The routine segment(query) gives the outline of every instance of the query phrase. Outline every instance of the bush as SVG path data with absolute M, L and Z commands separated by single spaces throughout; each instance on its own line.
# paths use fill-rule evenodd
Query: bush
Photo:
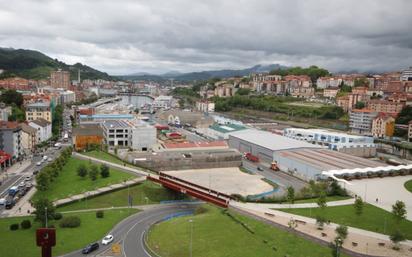
M 108 166 L 104 164 L 103 163 L 100 167 L 100 173 L 102 178 L 106 178 L 110 176 L 110 170 Z
M 31 221 L 29 220 L 23 220 L 20 225 L 22 229 L 27 229 L 31 228 Z
M 208 209 L 202 206 L 200 206 L 195 209 L 195 213 L 196 215 L 198 214 L 202 214 L 208 212 Z
M 63 215 L 60 213 L 56 213 L 58 212 L 54 213 L 53 218 L 55 219 L 53 220 L 58 220 L 62 219 Z
M 100 210 L 98 211 L 96 211 L 96 218 L 103 218 L 104 216 L 104 211 Z
M 65 217 L 60 221 L 59 226 L 63 228 L 72 228 L 79 227 L 81 223 L 81 221 L 79 217 L 77 216 L 68 216 L 70 217 Z
M 19 228 L 19 224 L 11 224 L 10 226 L 10 230 L 15 231 L 13 230 L 18 230 Z

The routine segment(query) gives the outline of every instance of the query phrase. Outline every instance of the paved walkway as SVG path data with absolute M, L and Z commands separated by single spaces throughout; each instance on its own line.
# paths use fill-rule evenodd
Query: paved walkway
M 315 219 L 270 209 L 265 204 L 257 204 L 243 203 L 231 201 L 230 206 L 237 208 L 260 218 L 280 225 L 284 227 L 288 227 L 288 223 L 293 219 L 299 221 L 296 230 L 307 235 L 311 236 L 328 243 L 333 241 L 336 236 L 335 229 L 339 224 L 331 223 L 325 226 L 323 230 L 318 230 Z M 392 244 L 387 235 L 385 235 L 352 227 L 348 227 L 348 236 L 344 243 L 343 247 L 352 251 L 363 254 L 379 256 L 401 257 L 412 256 L 412 241 L 409 240 L 402 243 L 400 252 L 392 249 Z M 353 243 L 357 244 L 355 247 Z
M 127 166 L 125 166 L 107 161 L 100 159 L 92 157 L 75 152 L 73 152 L 72 155 L 74 157 L 85 160 L 91 160 L 91 161 L 96 163 L 105 164 L 109 166 L 110 167 L 119 169 L 124 171 L 129 172 L 142 176 L 147 176 L 149 173 L 137 167 L 132 168 Z
M 270 203 L 244 203 L 249 206 L 253 206 L 253 208 L 262 209 L 260 210 L 273 209 L 278 209 L 297 208 L 314 208 L 318 207 L 317 203 L 298 203 L 294 204 L 284 203 L 280 204 Z M 327 202 L 327 206 L 335 206 L 350 205 L 354 203 L 355 199 L 351 198 L 351 199 Z
M 0 181 L 2 181 L 8 177 L 9 176 L 15 175 L 20 173 L 29 166 L 31 165 L 31 161 L 30 160 L 26 160 L 21 163 L 19 162 L 17 162 L 10 167 L 7 168 L 5 172 L 3 171 L 0 172 Z
M 73 202 L 89 197 L 97 196 L 98 195 L 112 191 L 123 188 L 140 183 L 146 180 L 146 178 L 144 177 L 139 177 L 132 180 L 128 180 L 125 182 L 117 184 L 115 184 L 104 187 L 99 188 L 95 190 L 86 192 L 81 194 L 74 195 L 67 198 L 57 200 L 52 203 L 56 206 L 58 206 L 63 205 L 68 203 Z

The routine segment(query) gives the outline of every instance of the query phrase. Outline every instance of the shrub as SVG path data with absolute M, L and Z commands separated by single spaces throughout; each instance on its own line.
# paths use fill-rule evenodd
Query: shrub
M 27 229 L 31 228 L 31 221 L 29 220 L 23 220 L 20 225 L 22 229 Z
M 202 206 L 200 206 L 195 209 L 195 213 L 196 215 L 198 214 L 202 214 L 208 212 L 208 209 Z
M 81 221 L 79 217 L 77 216 L 68 216 L 70 217 L 65 217 L 60 221 L 59 226 L 63 228 L 72 228 L 79 227 L 81 223 Z
M 96 211 L 96 218 L 103 218 L 104 216 L 104 211 L 100 210 L 98 211 Z
M 102 178 L 106 178 L 110 176 L 110 170 L 108 166 L 104 164 L 103 163 L 100 167 L 100 173 Z
M 15 231 L 13 230 L 18 230 L 19 228 L 19 224 L 15 223 L 17 224 L 11 224 L 10 226 L 10 230 Z
M 53 218 L 55 219 L 53 220 L 58 220 L 62 219 L 63 215 L 60 213 L 56 213 L 58 212 L 54 213 Z

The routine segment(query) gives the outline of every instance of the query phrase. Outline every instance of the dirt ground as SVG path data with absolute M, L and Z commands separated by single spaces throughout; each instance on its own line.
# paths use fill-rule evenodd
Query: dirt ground
M 228 168 L 199 169 L 172 171 L 167 171 L 166 173 L 197 184 L 228 194 L 240 194 L 244 196 L 265 193 L 273 190 L 272 186 L 262 180 L 263 176 L 257 175 L 252 175 L 242 172 L 236 167 L 232 167 Z

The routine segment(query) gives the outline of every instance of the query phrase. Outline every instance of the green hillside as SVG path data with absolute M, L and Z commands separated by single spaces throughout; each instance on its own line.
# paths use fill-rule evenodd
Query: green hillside
M 4 48 L 0 48 L 0 69 L 5 70 L 0 76 L 0 78 L 4 78 L 17 76 L 29 79 L 46 79 L 49 77 L 52 70 L 61 69 L 70 71 L 71 76 L 71 80 L 76 80 L 78 70 L 80 69 L 82 79 L 96 79 L 115 80 L 111 76 L 106 73 L 96 70 L 88 66 L 78 63 L 72 65 L 68 65 L 56 59 L 53 59 L 38 51 L 20 49 Z

